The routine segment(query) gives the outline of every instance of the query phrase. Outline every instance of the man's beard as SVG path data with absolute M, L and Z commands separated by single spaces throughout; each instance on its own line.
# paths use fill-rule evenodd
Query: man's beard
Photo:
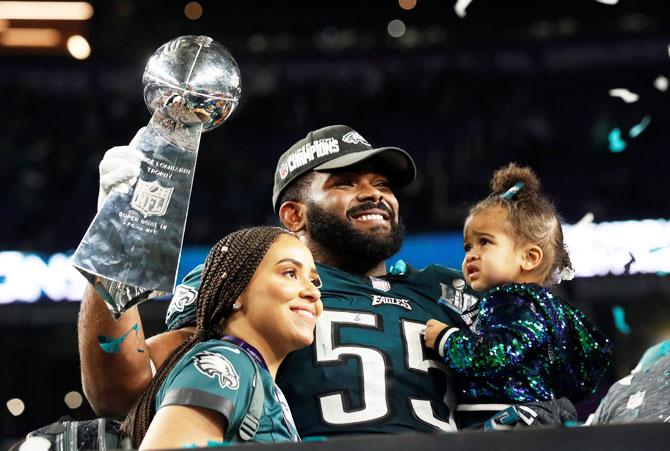
M 363 231 L 356 229 L 350 222 L 334 213 L 327 212 L 318 205 L 312 202 L 307 202 L 307 229 L 312 240 L 319 244 L 321 248 L 328 253 L 327 260 L 336 261 L 339 269 L 358 274 L 365 274 L 380 263 L 398 252 L 404 239 L 405 227 L 400 218 L 395 222 L 396 213 L 382 203 L 375 204 L 371 202 L 354 208 L 347 213 L 350 218 L 353 210 L 382 209 L 389 213 L 390 229 Z

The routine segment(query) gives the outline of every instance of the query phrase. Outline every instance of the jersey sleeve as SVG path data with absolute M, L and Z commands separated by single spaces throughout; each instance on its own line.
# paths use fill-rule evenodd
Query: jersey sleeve
M 168 330 L 175 330 L 195 323 L 196 313 L 197 309 L 196 302 L 197 295 L 200 285 L 202 273 L 205 265 L 202 264 L 197 266 L 186 275 L 182 281 L 176 288 L 171 300 L 166 314 L 165 323 Z
M 171 372 L 161 390 L 163 396 L 157 409 L 171 405 L 176 405 L 200 407 L 220 412 L 227 420 L 227 431 L 236 430 L 245 414 L 251 399 L 255 369 L 248 356 L 235 347 L 225 344 L 220 344 L 213 346 L 199 346 L 188 353 Z
M 475 332 L 462 328 L 453 328 L 447 331 L 440 342 L 438 349 L 445 362 L 455 371 L 462 375 L 483 376 L 496 374 L 513 366 L 519 365 L 532 350 L 540 349 L 550 337 L 546 323 L 542 316 L 531 307 L 531 303 L 522 297 L 511 295 L 500 295 L 488 299 L 482 305 L 475 327 Z

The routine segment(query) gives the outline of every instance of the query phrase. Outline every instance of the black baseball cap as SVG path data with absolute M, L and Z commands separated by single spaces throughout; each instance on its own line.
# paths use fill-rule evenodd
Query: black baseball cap
M 331 125 L 308 133 L 306 137 L 298 141 L 292 146 L 279 158 L 274 177 L 274 182 L 272 202 L 276 214 L 280 206 L 277 202 L 283 191 L 295 180 L 302 175 L 310 171 L 327 172 L 337 169 L 349 167 L 374 157 L 374 163 L 379 165 L 379 172 L 387 176 L 393 185 L 399 187 L 408 186 L 416 177 L 416 167 L 408 152 L 396 147 L 385 147 L 375 148 L 355 130 L 345 125 Z

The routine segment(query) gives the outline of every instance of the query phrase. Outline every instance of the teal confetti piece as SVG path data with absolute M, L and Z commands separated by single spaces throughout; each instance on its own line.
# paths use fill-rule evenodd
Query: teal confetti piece
M 652 248 L 648 251 L 651 253 L 659 252 L 658 251 L 670 248 L 670 245 L 664 245 L 666 246 L 661 246 L 653 248 Z
M 139 329 L 137 322 L 124 334 L 118 338 L 114 338 L 102 335 L 98 336 L 99 345 L 102 350 L 107 353 L 118 353 L 121 345 L 129 334 L 134 330 L 137 336 Z
M 609 146 L 609 150 L 614 153 L 619 153 L 626 149 L 627 144 L 621 137 L 621 132 L 618 127 L 613 129 L 608 136 Z
M 665 277 L 666 276 L 670 273 L 665 271 L 657 271 L 657 273 L 656 274 L 661 277 Z
M 631 138 L 635 138 L 641 134 L 648 126 L 651 121 L 651 117 L 649 116 L 644 116 L 640 123 L 639 123 L 632 127 L 629 131 L 629 135 Z
M 402 275 L 406 273 L 407 269 L 407 264 L 401 259 L 400 259 L 393 264 L 392 264 L 390 268 L 389 269 L 389 273 L 395 275 Z
M 622 307 L 618 306 L 613 306 L 612 311 L 614 318 L 615 327 L 623 334 L 629 334 L 631 330 L 629 325 L 626 323 L 625 316 L 625 311 Z
M 645 351 L 638 364 L 638 367 L 646 371 L 653 365 L 661 358 L 667 356 L 670 352 L 670 340 L 666 340 L 651 347 Z
M 564 426 L 567 427 L 571 428 L 572 427 L 579 427 L 583 424 L 577 421 L 569 420 L 563 423 Z

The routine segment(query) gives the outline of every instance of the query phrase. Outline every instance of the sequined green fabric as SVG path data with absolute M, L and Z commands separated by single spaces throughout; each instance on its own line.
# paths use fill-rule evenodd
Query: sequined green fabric
M 443 347 L 445 362 L 460 375 L 461 393 L 459 402 L 505 402 L 510 403 L 543 401 L 564 396 L 575 402 L 595 390 L 611 359 L 611 346 L 609 341 L 578 309 L 563 301 L 541 286 L 533 284 L 506 284 L 491 289 L 479 303 L 479 311 L 471 330 L 460 329 L 450 335 Z

